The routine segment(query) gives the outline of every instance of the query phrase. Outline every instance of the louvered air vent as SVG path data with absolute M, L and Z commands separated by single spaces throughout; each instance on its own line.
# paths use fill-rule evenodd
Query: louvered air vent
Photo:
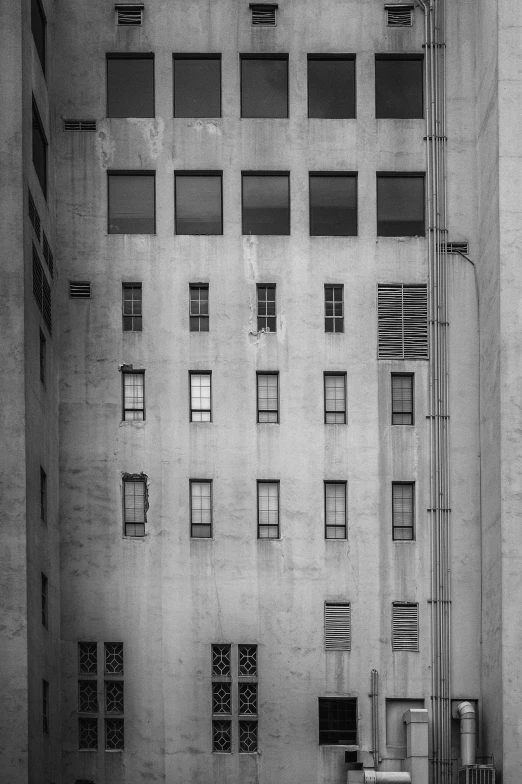
M 473 765 L 458 769 L 458 784 L 495 784 L 495 767 L 488 765 Z
M 385 7 L 387 26 L 390 27 L 411 27 L 413 23 L 413 5 L 387 5 Z
M 349 603 L 340 604 L 334 603 L 325 603 L 325 650 L 351 650 L 351 608 Z
M 52 329 L 51 289 L 45 274 L 35 246 L 32 246 L 33 266 L 33 293 L 39 309 L 51 335 Z
M 250 4 L 250 8 L 252 13 L 252 26 L 269 26 L 273 27 L 276 26 L 276 14 L 278 6 L 275 4 Z
M 469 254 L 469 246 L 468 242 L 463 241 L 461 242 L 448 242 L 445 244 L 441 244 L 440 249 L 443 253 L 445 249 L 447 253 L 460 253 Z
M 143 10 L 144 6 L 135 4 L 136 5 L 115 5 L 116 10 L 117 24 L 120 26 L 138 26 L 143 24 Z
M 69 284 L 69 288 L 70 298 L 91 298 L 91 286 L 90 282 L 72 282 L 72 280 Z
M 64 131 L 97 131 L 97 125 L 96 120 L 88 119 L 64 119 L 63 123 L 63 127 Z
M 53 255 L 48 242 L 45 232 L 43 234 L 43 254 L 45 260 L 52 278 L 54 274 L 54 260 Z
M 29 207 L 28 205 L 29 216 L 38 240 L 40 240 L 41 223 L 39 214 L 36 208 L 31 192 L 29 190 Z
M 378 359 L 404 359 L 419 360 L 428 358 L 427 290 L 426 285 L 382 284 L 378 286 Z
M 418 651 L 419 643 L 418 620 L 418 605 L 413 603 L 401 603 L 395 602 L 392 606 L 392 650 L 397 651 Z

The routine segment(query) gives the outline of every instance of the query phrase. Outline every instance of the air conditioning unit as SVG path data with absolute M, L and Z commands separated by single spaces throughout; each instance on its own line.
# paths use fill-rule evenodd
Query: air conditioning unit
M 490 765 L 470 765 L 459 769 L 458 774 L 458 784 L 495 784 L 495 768 Z

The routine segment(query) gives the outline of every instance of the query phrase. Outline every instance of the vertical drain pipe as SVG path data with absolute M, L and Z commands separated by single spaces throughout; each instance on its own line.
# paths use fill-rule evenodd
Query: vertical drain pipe
M 378 672 L 376 669 L 372 669 L 371 674 L 371 695 L 370 693 L 372 704 L 372 746 L 374 765 L 375 770 L 377 770 L 379 763 L 379 725 L 378 702 Z

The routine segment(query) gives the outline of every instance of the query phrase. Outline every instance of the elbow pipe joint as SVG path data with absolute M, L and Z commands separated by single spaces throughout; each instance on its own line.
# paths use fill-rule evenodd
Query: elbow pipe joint
M 468 701 L 462 701 L 457 706 L 457 713 L 460 720 L 461 742 L 461 750 L 462 766 L 475 765 L 476 725 L 476 716 L 475 707 Z

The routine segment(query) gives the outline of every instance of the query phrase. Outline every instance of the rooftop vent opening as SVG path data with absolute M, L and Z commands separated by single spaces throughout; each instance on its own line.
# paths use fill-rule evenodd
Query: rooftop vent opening
M 115 5 L 116 12 L 117 24 L 120 26 L 141 26 L 143 23 L 143 12 L 144 6 L 142 5 L 135 4 L 131 5 Z
M 440 246 L 440 251 L 450 253 L 460 253 L 469 254 L 469 243 L 465 241 L 457 241 L 453 242 L 442 243 Z
M 250 4 L 250 8 L 252 13 L 252 26 L 276 27 L 276 13 L 278 6 L 277 4 Z
M 386 19 L 387 27 L 412 27 L 413 23 L 413 5 L 406 4 L 402 5 L 385 5 Z
M 71 299 L 84 298 L 91 298 L 91 283 L 84 281 L 80 282 L 76 282 L 70 281 L 69 286 L 69 295 Z
M 97 125 L 96 120 L 86 119 L 64 119 L 63 126 L 64 131 L 97 131 Z

